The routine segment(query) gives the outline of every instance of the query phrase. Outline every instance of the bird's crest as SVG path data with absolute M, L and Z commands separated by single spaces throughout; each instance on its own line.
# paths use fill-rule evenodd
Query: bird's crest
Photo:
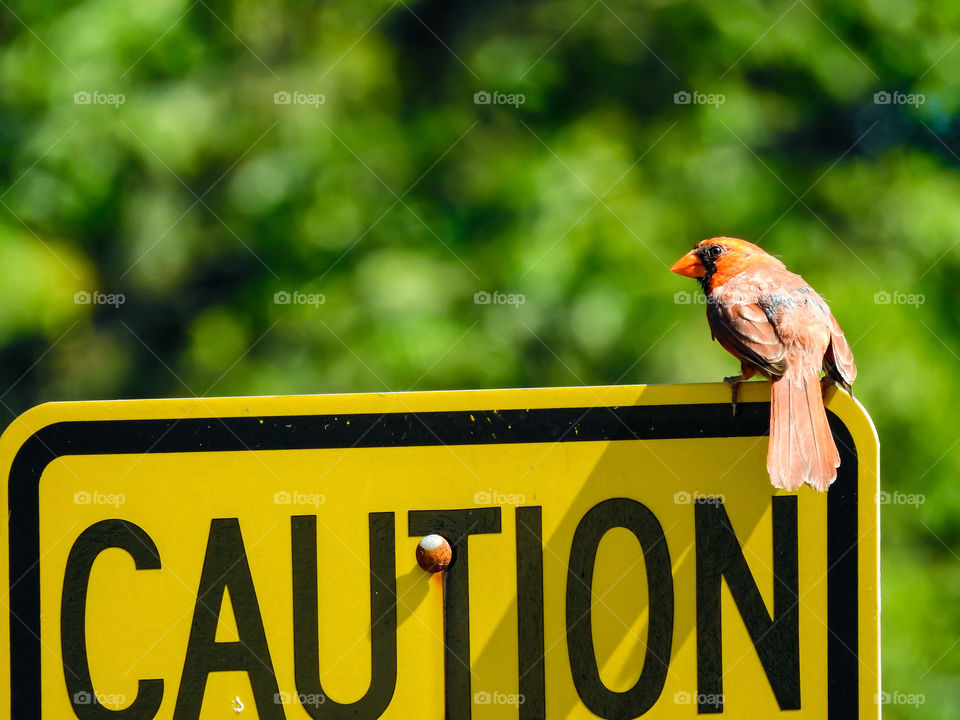
M 717 245 L 729 251 L 751 255 L 755 254 L 768 255 L 768 253 L 758 246 L 745 240 L 737 238 L 721 236 L 700 241 L 697 245 L 697 248 L 713 245 Z

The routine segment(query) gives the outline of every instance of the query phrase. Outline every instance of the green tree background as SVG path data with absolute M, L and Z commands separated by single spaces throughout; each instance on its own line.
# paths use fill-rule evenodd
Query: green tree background
M 724 233 L 753 239 L 781 257 L 828 298 L 853 344 L 861 374 L 855 390 L 874 418 L 882 439 L 883 487 L 923 502 L 883 506 L 883 688 L 925 697 L 921 706 L 887 705 L 886 717 L 955 718 L 960 707 L 960 439 L 949 408 L 959 406 L 960 124 L 957 120 L 960 4 L 887 0 L 744 2 L 498 2 L 359 0 L 314 3 L 204 0 L 0 3 L 0 357 L 3 413 L 9 418 L 46 400 L 708 381 L 734 372 L 735 364 L 710 338 L 700 310 L 690 306 L 694 285 L 666 269 L 698 239 Z M 522 306 L 475 304 L 480 291 L 523 294 Z M 321 293 L 322 305 L 277 304 L 277 292 Z M 523 95 L 523 104 L 476 103 L 481 91 Z M 123 294 L 122 305 L 83 303 L 74 293 Z

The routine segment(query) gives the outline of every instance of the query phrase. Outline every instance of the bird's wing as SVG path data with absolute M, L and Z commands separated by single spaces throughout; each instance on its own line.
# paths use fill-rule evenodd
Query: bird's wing
M 737 357 L 749 361 L 770 375 L 780 377 L 786 370 L 786 350 L 763 309 L 759 304 L 732 304 L 710 303 L 708 307 L 708 318 L 713 336 L 724 348 Z
M 831 339 L 823 360 L 823 368 L 829 377 L 842 384 L 849 390 L 857 375 L 857 370 L 851 349 L 836 319 L 830 314 L 830 323 Z

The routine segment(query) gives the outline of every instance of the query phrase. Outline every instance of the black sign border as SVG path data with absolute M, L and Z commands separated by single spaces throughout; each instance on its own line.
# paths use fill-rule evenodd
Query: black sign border
M 756 437 L 768 434 L 769 402 L 741 403 L 739 415 L 731 417 L 729 404 L 640 405 L 597 407 L 415 412 L 174 419 L 72 421 L 55 423 L 42 428 L 24 442 L 13 460 L 8 481 L 10 572 L 10 625 L 11 717 L 20 720 L 42 720 L 40 604 L 39 482 L 47 465 L 59 457 L 71 455 L 128 454 L 352 448 L 741 437 Z M 827 412 L 842 457 L 837 480 L 828 495 L 827 521 L 828 603 L 828 717 L 854 720 L 859 717 L 858 457 L 852 435 L 837 415 Z

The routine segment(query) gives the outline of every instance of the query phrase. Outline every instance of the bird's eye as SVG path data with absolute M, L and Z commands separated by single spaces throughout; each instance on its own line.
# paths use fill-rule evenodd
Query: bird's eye
M 715 258 L 722 254 L 723 250 L 720 246 L 710 246 L 708 253 L 709 252 L 710 257 Z

